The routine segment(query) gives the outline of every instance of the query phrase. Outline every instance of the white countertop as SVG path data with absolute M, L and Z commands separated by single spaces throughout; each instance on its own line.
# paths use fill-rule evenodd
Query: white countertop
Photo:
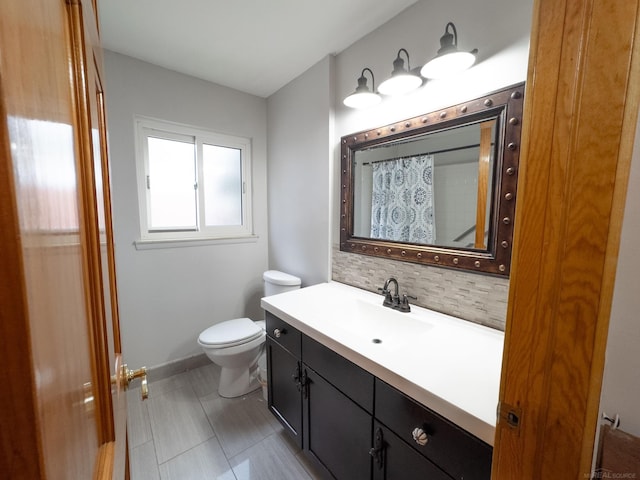
M 263 308 L 324 345 L 491 445 L 494 441 L 504 336 L 502 332 L 454 317 L 412 305 L 410 313 L 402 313 L 382 306 L 383 296 L 336 282 L 329 282 L 263 298 L 261 304 Z M 374 343 L 373 338 L 379 339 L 382 343 Z

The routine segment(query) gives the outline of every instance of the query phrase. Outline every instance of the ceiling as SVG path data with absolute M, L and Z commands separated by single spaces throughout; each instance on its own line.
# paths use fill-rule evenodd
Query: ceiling
M 173 70 L 262 97 L 268 97 L 329 54 L 337 54 L 399 13 L 418 0 L 188 0 L 102 0 L 99 4 L 102 43 L 104 48 Z

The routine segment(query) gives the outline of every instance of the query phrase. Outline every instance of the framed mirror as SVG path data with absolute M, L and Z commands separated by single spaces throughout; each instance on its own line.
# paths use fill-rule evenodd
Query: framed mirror
M 480 98 L 371 130 L 359 132 L 341 137 L 341 230 L 340 247 L 342 251 L 505 276 L 509 276 L 513 234 L 524 87 L 524 82 L 486 95 Z

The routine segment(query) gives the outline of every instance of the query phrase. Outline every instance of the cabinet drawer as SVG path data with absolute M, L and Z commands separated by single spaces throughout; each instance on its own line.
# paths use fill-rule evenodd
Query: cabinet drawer
M 266 316 L 266 333 L 277 343 L 284 347 L 291 353 L 298 358 L 301 358 L 301 334 L 298 330 L 269 312 L 265 312 Z
M 437 465 L 454 478 L 468 480 L 489 480 L 491 473 L 492 447 L 383 382 L 376 378 L 376 392 L 375 417 L 413 448 Z M 417 427 L 422 428 L 428 436 L 428 442 L 423 446 L 419 445 L 412 437 L 412 432 Z
M 304 363 L 309 366 L 330 383 L 369 413 L 373 413 L 374 376 L 330 349 L 303 334 L 302 339 L 302 358 Z

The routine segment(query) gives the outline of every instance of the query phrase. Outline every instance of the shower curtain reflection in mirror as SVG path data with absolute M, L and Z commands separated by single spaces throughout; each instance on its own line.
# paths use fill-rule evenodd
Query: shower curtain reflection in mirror
M 405 242 L 413 242 L 425 244 L 433 244 L 435 239 L 434 200 L 433 189 L 434 155 L 419 155 L 382 161 L 372 162 L 372 183 L 371 238 Z

